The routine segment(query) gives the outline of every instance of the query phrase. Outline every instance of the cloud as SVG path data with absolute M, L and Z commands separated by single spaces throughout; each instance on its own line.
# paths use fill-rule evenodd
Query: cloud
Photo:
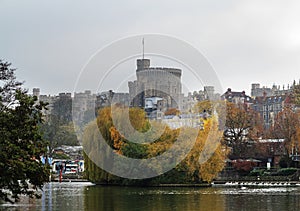
M 249 90 L 251 82 L 259 82 L 264 85 L 285 84 L 299 78 L 300 56 L 300 41 L 299 12 L 300 2 L 295 0 L 285 1 L 250 0 L 246 1 L 233 0 L 225 1 L 156 1 L 140 1 L 136 0 L 115 2 L 105 1 L 70 1 L 72 0 L 42 2 L 31 0 L 21 2 L 16 0 L 3 1 L 0 10 L 0 21 L 2 33 L 0 39 L 0 57 L 8 60 L 21 70 L 19 74 L 20 78 L 26 80 L 29 87 L 40 86 L 42 91 L 54 94 L 60 91 L 72 91 L 75 78 L 89 57 L 99 49 L 117 39 L 132 35 L 147 33 L 160 33 L 170 35 L 186 41 L 201 51 L 211 62 L 224 85 L 224 89 L 228 88 Z

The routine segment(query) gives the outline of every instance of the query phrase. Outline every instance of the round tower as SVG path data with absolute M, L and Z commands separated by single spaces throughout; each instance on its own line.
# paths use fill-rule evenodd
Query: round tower
M 38 99 L 40 95 L 40 89 L 38 88 L 33 88 L 33 96 L 36 96 Z
M 150 59 L 138 59 L 137 62 L 137 71 L 144 70 L 144 69 L 148 69 L 150 66 Z

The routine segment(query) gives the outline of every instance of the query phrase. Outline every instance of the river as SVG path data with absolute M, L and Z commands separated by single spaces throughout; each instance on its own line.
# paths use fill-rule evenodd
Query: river
M 41 199 L 29 199 L 26 197 L 22 197 L 20 202 L 12 205 L 7 203 L 0 205 L 0 210 L 44 210 L 52 211 L 57 210 L 69 211 L 76 210 L 128 210 L 132 211 L 137 210 L 147 211 L 166 210 L 182 210 L 186 211 L 193 210 L 207 210 L 211 211 L 228 210 L 232 211 L 249 210 L 300 210 L 300 187 L 256 188 L 227 188 L 173 187 L 129 187 L 107 186 L 95 186 L 89 183 L 49 183 L 45 185 Z

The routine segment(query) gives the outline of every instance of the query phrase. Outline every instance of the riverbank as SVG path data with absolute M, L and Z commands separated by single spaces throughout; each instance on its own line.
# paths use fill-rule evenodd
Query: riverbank
M 60 179 L 58 174 L 52 174 L 50 180 L 52 182 L 84 182 L 89 182 L 88 180 L 84 178 L 82 174 L 63 174 L 61 180 L 61 181 L 60 180 Z
M 281 177 L 274 176 L 270 177 L 245 177 L 241 178 L 233 179 L 216 180 L 211 183 L 180 183 L 158 184 L 119 184 L 97 183 L 92 183 L 100 186 L 109 186 L 144 187 L 200 187 L 240 187 L 300 187 L 300 181 L 293 180 L 289 177 Z M 81 176 L 83 175 L 63 175 L 61 182 L 72 182 L 76 183 L 83 182 L 91 182 Z M 53 182 L 60 182 L 58 175 L 52 175 L 51 180 Z
M 298 181 L 277 181 L 279 182 L 269 181 L 254 182 L 244 181 L 235 181 L 237 182 L 231 181 L 215 181 L 210 184 L 207 183 L 203 184 L 168 184 L 146 185 L 121 185 L 117 184 L 93 183 L 92 184 L 99 186 L 109 186 L 130 187 L 188 187 L 186 188 L 191 187 L 189 188 L 196 187 L 201 188 L 214 187 L 235 188 L 240 187 L 271 187 L 269 188 L 278 187 L 300 187 L 300 182 Z M 67 183 L 74 183 L 91 182 L 85 179 L 62 179 L 62 181 L 60 182 Z M 52 182 L 59 182 L 59 180 L 52 180 Z
M 212 187 L 300 187 L 300 182 L 298 181 L 276 181 L 278 182 L 272 181 L 232 181 L 215 181 L 211 183 Z
M 88 180 L 84 179 L 73 179 L 75 178 L 72 179 L 64 178 L 60 181 L 63 182 L 90 182 Z M 55 178 L 57 179 L 51 179 L 51 182 L 60 182 L 59 179 Z

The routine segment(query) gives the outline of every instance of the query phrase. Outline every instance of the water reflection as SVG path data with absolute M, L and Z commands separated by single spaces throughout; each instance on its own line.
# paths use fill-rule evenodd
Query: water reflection
M 84 210 L 83 202 L 84 196 L 84 190 L 88 188 L 91 184 L 87 183 L 50 183 L 45 186 L 45 189 L 42 196 L 41 203 L 41 210 Z
M 42 195 L 40 199 L 31 199 L 27 197 L 21 197 L 19 202 L 15 204 L 3 203 L 5 204 L 0 204 L 0 210 L 19 211 L 26 211 L 41 210 L 45 211 L 68 210 L 84 210 L 84 202 L 83 204 L 84 198 L 84 189 L 86 189 L 93 184 L 89 183 L 46 183 L 43 189 Z
M 300 197 L 299 188 L 251 188 L 253 189 L 239 190 L 234 191 L 232 190 L 224 190 L 223 193 L 228 194 L 226 198 L 226 207 L 230 210 L 289 210 L 300 210 Z
M 95 186 L 86 191 L 85 198 L 85 210 L 160 210 L 198 210 L 202 208 L 206 210 L 223 210 L 225 206 L 225 202 L 224 195 L 220 195 L 219 197 L 213 197 L 207 194 L 201 194 L 198 188 L 152 188 L 114 187 L 99 187 Z
M 153 187 L 149 188 L 141 187 L 94 186 L 90 183 L 50 183 L 45 186 L 41 199 L 29 199 L 26 197 L 22 197 L 20 202 L 14 205 L 8 204 L 4 204 L 0 205 L 0 210 L 52 210 L 93 210 L 152 210 L 215 210 L 213 211 L 225 210 L 300 210 L 300 188 L 248 188 L 244 189 L 236 188 L 205 188 Z

